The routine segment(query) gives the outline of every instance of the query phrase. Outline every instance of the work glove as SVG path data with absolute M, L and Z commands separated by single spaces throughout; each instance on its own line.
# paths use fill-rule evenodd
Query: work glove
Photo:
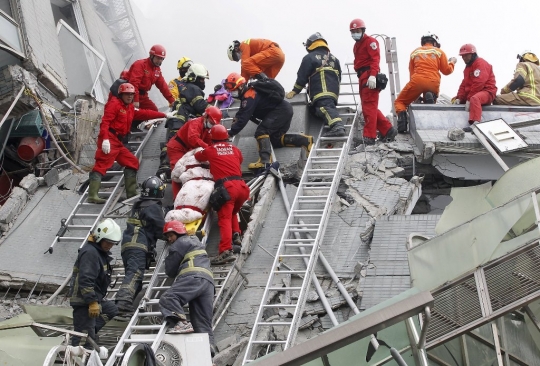
M 465 104 L 465 111 L 467 111 L 467 113 L 470 109 L 470 101 L 467 101 Z
M 261 81 L 265 81 L 269 79 L 267 75 L 263 72 L 260 73 L 255 75 L 254 78 Z
M 109 154 L 110 152 L 110 141 L 107 139 L 102 141 L 102 152 L 105 154 Z
M 501 94 L 507 94 L 511 92 L 509 88 L 506 86 L 501 89 Z
M 139 108 L 139 102 L 133 102 L 134 108 L 137 109 Z
M 461 104 L 461 101 L 455 97 L 453 98 L 452 99 L 452 104 Z
M 457 62 L 457 58 L 453 57 L 450 57 L 448 60 L 449 63 L 451 63 L 455 65 Z
M 214 90 L 215 92 L 219 91 L 222 87 L 222 85 L 220 84 L 218 84 L 214 86 Z
M 97 301 L 96 301 L 89 303 L 89 307 L 88 314 L 90 318 L 97 318 L 100 314 L 100 307 Z
M 291 91 L 287 93 L 286 96 L 287 99 L 292 99 L 297 93 L 295 91 Z
M 166 114 L 166 118 L 175 118 L 176 116 L 176 111 L 171 111 L 173 112 L 168 112 L 164 113 Z
M 366 85 L 367 85 L 369 89 L 375 89 L 376 87 L 376 77 L 374 76 L 370 76 L 367 81 Z

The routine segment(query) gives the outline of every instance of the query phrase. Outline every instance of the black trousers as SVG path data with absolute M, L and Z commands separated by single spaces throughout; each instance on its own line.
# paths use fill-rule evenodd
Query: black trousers
M 125 275 L 116 297 L 116 300 L 123 301 L 133 302 L 133 301 L 141 290 L 142 286 L 143 278 L 146 267 L 146 256 L 147 254 L 144 250 L 135 248 L 126 250 L 121 254 L 125 270 Z
M 95 318 L 90 318 L 88 314 L 88 305 L 77 306 L 73 306 L 73 319 L 74 331 L 78 332 L 87 333 L 92 339 L 96 340 L 96 335 L 105 324 L 117 315 L 118 310 L 113 301 L 102 300 L 100 304 L 101 306 L 101 313 L 99 317 Z M 72 346 L 78 346 L 80 343 L 80 337 L 72 336 Z M 84 348 L 93 349 L 87 341 Z
M 312 110 L 316 116 L 323 119 L 328 126 L 330 126 L 336 122 L 342 121 L 336 106 L 338 102 L 332 98 L 321 98 L 312 103 Z
M 281 137 L 289 130 L 293 115 L 293 107 L 288 103 L 282 103 L 277 107 L 266 115 L 258 126 L 255 132 L 255 138 L 264 135 L 269 135 L 273 147 L 278 148 L 282 147 L 281 141 Z

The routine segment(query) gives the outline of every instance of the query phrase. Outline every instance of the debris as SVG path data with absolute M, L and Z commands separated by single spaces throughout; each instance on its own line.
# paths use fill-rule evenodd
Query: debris
M 19 184 L 20 187 L 26 190 L 27 193 L 31 195 L 34 194 L 37 189 L 39 185 L 39 184 L 38 180 L 34 174 L 29 174 L 23 178 Z
M 458 128 L 454 127 L 448 131 L 448 138 L 453 141 L 459 141 L 464 139 L 465 133 L 461 128 Z
M 44 175 L 45 182 L 48 187 L 49 187 L 55 184 L 59 181 L 59 174 L 58 169 L 54 168 L 52 169 Z

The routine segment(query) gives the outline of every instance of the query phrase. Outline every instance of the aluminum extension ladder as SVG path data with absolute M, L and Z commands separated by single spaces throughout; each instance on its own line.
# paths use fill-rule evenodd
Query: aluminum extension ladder
M 277 251 L 251 334 L 242 364 L 248 363 L 256 358 L 256 347 L 269 349 L 278 346 L 284 350 L 294 345 L 306 298 L 330 214 L 346 159 L 352 142 L 357 113 L 341 113 L 347 133 L 345 137 L 321 138 L 323 128 L 308 157 Z M 281 329 L 285 339 L 268 340 L 264 332 L 277 327 Z M 290 303 L 268 304 L 274 294 L 283 294 L 285 298 L 290 299 Z M 301 277 L 299 285 L 292 286 L 285 278 L 292 275 Z M 268 317 L 268 312 L 286 310 L 290 316 L 282 317 L 276 315 Z M 355 105 L 350 103 L 339 103 L 337 107 Z M 282 270 L 282 268 L 306 268 L 302 270 Z M 293 300 L 292 292 L 298 292 L 298 296 Z M 303 259 L 308 259 L 307 267 L 304 263 Z M 265 320 L 270 317 L 277 321 Z M 306 234 L 310 234 L 308 238 L 303 238 Z
M 98 192 L 101 197 L 107 197 L 107 201 L 103 204 L 88 203 L 86 200 L 88 196 L 88 187 L 84 192 L 67 219 L 61 219 L 61 227 L 57 233 L 51 245 L 45 253 L 53 253 L 54 246 L 59 242 L 74 243 L 80 248 L 85 243 L 92 230 L 103 217 L 107 211 L 115 206 L 120 196 L 124 179 L 122 170 L 115 171 L 109 170 L 105 175 L 113 177 L 108 181 L 102 180 L 101 185 L 101 189 L 105 188 L 113 190 L 102 191 Z M 130 137 L 129 146 L 137 147 L 135 155 L 141 162 L 143 149 L 156 127 L 154 124 L 147 132 L 131 132 Z

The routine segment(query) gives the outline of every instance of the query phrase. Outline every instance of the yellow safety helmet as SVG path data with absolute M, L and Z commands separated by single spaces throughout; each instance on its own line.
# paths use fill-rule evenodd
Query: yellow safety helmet
M 539 60 L 537 56 L 532 52 L 530 50 L 526 50 L 518 54 L 518 59 L 526 61 L 537 64 L 538 65 L 539 64 Z
M 185 56 L 178 61 L 177 68 L 178 69 L 184 68 L 187 69 L 193 64 L 193 61 L 189 58 Z

